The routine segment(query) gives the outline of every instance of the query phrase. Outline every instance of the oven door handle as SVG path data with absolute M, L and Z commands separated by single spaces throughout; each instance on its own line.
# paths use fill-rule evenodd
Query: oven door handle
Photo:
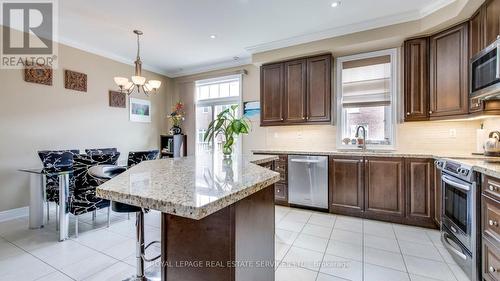
M 445 243 L 443 243 L 447 249 L 463 260 L 467 260 L 467 256 L 462 252 L 456 249 L 450 241 L 449 236 L 449 234 L 445 233 L 443 233 L 443 239 Z
M 448 184 L 463 190 L 468 191 L 469 191 L 471 187 L 468 185 L 463 184 L 455 181 L 451 179 L 445 175 L 442 176 L 442 181 Z

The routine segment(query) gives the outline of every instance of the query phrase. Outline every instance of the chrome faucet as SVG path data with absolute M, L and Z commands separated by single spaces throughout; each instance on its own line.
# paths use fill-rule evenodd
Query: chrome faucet
M 366 128 L 364 126 L 360 125 L 359 125 L 356 130 L 355 138 L 359 138 L 359 133 L 360 129 L 363 129 L 363 142 L 360 146 L 359 144 L 358 147 L 362 148 L 363 151 L 367 150 L 366 149 Z

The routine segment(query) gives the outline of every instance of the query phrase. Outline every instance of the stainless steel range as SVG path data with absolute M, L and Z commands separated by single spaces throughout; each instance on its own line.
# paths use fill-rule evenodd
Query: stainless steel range
M 442 215 L 441 240 L 459 266 L 468 274 L 472 281 L 479 280 L 480 252 L 480 237 L 479 233 L 480 225 L 480 218 L 478 209 L 480 197 L 477 186 L 476 173 L 473 172 L 472 167 L 448 160 L 440 159 L 435 162 L 436 166 L 442 171 L 441 182 L 442 180 Z

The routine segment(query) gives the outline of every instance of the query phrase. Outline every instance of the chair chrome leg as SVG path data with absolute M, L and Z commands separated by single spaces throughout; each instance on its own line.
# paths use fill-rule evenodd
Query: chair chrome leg
M 127 213 L 128 219 L 129 221 L 130 219 L 130 213 Z
M 95 222 L 96 218 L 96 211 L 95 209 L 92 213 L 92 221 Z
M 110 214 L 111 208 L 109 205 L 107 208 L 107 226 L 109 229 L 110 225 Z
M 49 201 L 46 202 L 47 216 L 47 222 L 51 221 L 50 220 L 50 210 Z
M 79 222 L 78 224 L 79 220 L 79 215 L 76 215 L 75 218 L 75 237 L 78 238 L 79 232 L 78 226 Z
M 58 212 L 59 214 L 58 209 L 59 208 L 57 204 L 56 205 L 56 216 L 55 214 L 56 220 L 56 231 L 59 231 L 59 219 Z

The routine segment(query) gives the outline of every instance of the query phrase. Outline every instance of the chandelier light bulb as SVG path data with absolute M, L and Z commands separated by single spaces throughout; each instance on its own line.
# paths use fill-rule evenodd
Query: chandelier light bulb
M 136 85 L 137 85 L 141 86 L 145 84 L 146 80 L 146 78 L 141 76 L 132 76 L 131 78 L 133 83 Z

